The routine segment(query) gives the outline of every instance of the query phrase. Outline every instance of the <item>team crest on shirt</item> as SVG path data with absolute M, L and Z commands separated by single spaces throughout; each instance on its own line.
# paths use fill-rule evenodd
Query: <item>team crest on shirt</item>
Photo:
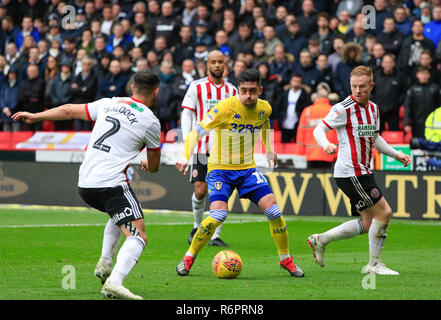
M 220 181 L 216 182 L 215 181 L 214 185 L 217 190 L 220 190 L 222 187 L 222 182 L 218 182 Z
M 378 198 L 380 194 L 379 190 L 377 188 L 373 188 L 370 193 L 373 199 L 374 198 Z
M 264 111 L 260 111 L 258 116 L 259 120 L 260 120 L 264 119 L 265 113 Z
M 192 174 L 193 178 L 195 178 L 198 174 L 198 170 L 197 169 L 193 169 Z

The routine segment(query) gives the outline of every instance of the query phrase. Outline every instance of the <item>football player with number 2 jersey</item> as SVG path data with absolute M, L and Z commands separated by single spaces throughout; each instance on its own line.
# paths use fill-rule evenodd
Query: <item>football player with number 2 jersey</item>
M 92 207 L 109 214 L 110 218 L 104 229 L 102 253 L 95 270 L 95 276 L 103 282 L 102 294 L 109 298 L 142 299 L 140 295 L 135 295 L 122 285 L 124 280 L 136 264 L 147 242 L 143 212 L 141 206 L 129 184 L 126 172 L 130 162 L 137 156 L 142 149 L 147 148 L 147 159 L 141 161 L 142 171 L 157 172 L 160 166 L 160 123 L 151 110 L 155 104 L 160 82 L 159 77 L 151 71 L 142 71 L 134 74 L 133 96 L 106 98 L 90 103 L 82 104 L 68 104 L 39 113 L 19 112 L 13 115 L 13 119 L 31 123 L 44 120 L 60 120 L 81 119 L 95 122 L 84 160 L 80 167 L 78 186 L 80 195 L 85 202 Z M 114 258 L 120 242 L 122 233 L 126 238 L 118 253 L 114 267 L 112 268 Z

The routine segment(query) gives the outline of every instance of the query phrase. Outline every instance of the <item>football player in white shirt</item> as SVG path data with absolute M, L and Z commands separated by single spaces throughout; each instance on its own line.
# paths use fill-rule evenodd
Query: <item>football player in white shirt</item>
M 220 101 L 237 94 L 237 87 L 223 80 L 223 76 L 225 64 L 225 57 L 221 51 L 217 50 L 213 50 L 208 54 L 207 63 L 208 76 L 204 78 L 193 81 L 190 85 L 184 98 L 182 103 L 181 126 L 184 141 L 188 135 L 213 107 Z M 188 237 L 189 244 L 191 244 L 194 235 L 201 221 L 205 207 L 207 191 L 207 184 L 205 180 L 207 169 L 208 154 L 212 144 L 213 136 L 213 132 L 199 140 L 192 157 L 190 173 L 190 181 L 194 186 L 194 191 L 192 197 L 192 207 L 194 219 L 194 223 L 193 228 Z M 228 246 L 220 237 L 222 225 L 216 229 L 209 243 L 210 246 Z
M 352 94 L 343 101 L 334 105 L 330 112 L 314 130 L 314 137 L 327 154 L 334 154 L 337 150 L 337 146 L 329 142 L 326 137 L 326 132 L 332 129 L 337 129 L 339 143 L 338 150 L 338 157 L 334 170 L 334 176 L 337 185 L 349 198 L 352 204 L 360 213 L 361 219 L 351 220 L 320 234 L 314 234 L 308 237 L 308 243 L 312 247 L 315 259 L 320 266 L 324 267 L 324 256 L 325 246 L 330 242 L 349 238 L 368 232 L 369 244 L 369 264 L 362 270 L 368 273 L 383 275 L 398 275 L 399 273 L 386 267 L 381 260 L 382 252 L 385 244 L 387 228 L 391 217 L 392 211 L 377 185 L 370 167 L 373 146 L 381 153 L 394 158 L 402 163 L 405 167 L 409 165 L 411 161 L 409 156 L 391 147 L 379 134 L 379 107 L 369 100 L 371 92 L 374 86 L 372 71 L 369 67 L 361 66 L 351 71 L 350 82 Z
M 123 287 L 123 281 L 136 264 L 147 242 L 144 219 L 141 206 L 129 184 L 126 173 L 129 164 L 143 148 L 147 147 L 147 159 L 141 161 L 141 170 L 153 173 L 158 171 L 160 166 L 160 126 L 159 121 L 150 109 L 155 104 L 160 82 L 159 77 L 151 71 L 141 71 L 134 74 L 133 97 L 122 97 L 106 98 L 87 104 L 67 104 L 39 113 L 18 112 L 12 116 L 15 121 L 20 119 L 27 123 L 32 123 L 44 120 L 58 120 L 77 119 L 95 121 L 84 160 L 80 167 L 78 187 L 80 195 L 88 205 L 109 214 L 110 218 L 104 230 L 102 253 L 94 273 L 103 282 L 102 294 L 110 298 L 143 299 Z M 113 260 L 119 245 L 122 233 L 126 238 L 118 253 L 115 265 L 112 270 Z

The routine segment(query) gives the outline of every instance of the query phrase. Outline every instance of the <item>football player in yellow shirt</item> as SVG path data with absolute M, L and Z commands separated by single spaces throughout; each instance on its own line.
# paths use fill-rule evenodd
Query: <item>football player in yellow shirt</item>
M 206 178 L 208 189 L 210 205 L 210 215 L 202 221 L 197 230 L 189 249 L 177 266 L 176 270 L 179 276 L 187 276 L 199 252 L 207 243 L 215 230 L 227 217 L 228 200 L 235 187 L 241 198 L 248 198 L 257 205 L 264 212 L 270 223 L 270 231 L 278 250 L 280 266 L 285 269 L 294 277 L 304 277 L 304 271 L 295 264 L 289 252 L 289 246 L 287 226 L 273 193 L 264 176 L 256 167 L 254 159 L 254 145 L 257 135 L 261 135 L 266 150 L 268 162 L 273 167 L 277 161 L 277 155 L 273 152 L 269 136 L 270 127 L 269 120 L 272 110 L 270 104 L 266 101 L 258 99 L 262 91 L 261 76 L 257 70 L 247 69 L 238 76 L 239 94 L 224 100 L 216 105 L 202 120 L 198 125 L 196 129 L 191 131 L 186 140 L 183 157 L 176 164 L 176 169 L 185 174 L 190 156 L 199 138 L 215 129 L 214 141 L 208 161 L 208 172 Z

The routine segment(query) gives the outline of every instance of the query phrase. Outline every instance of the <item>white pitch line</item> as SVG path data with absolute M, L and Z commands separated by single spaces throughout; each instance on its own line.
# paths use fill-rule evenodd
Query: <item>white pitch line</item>
M 48 224 L 26 225 L 6 225 L 0 226 L 0 229 L 5 229 L 10 228 L 8 229 L 29 228 L 41 228 L 48 227 L 52 228 L 57 227 L 80 227 L 101 226 L 105 226 L 105 223 L 92 223 L 88 224 Z M 186 225 L 193 224 L 193 222 L 164 222 L 148 223 L 147 221 L 146 226 L 157 225 L 165 225 L 169 226 L 178 225 Z M 235 221 L 229 221 L 229 223 L 234 224 L 246 223 L 259 222 L 265 222 L 268 220 L 265 218 L 263 219 L 246 219 Z

